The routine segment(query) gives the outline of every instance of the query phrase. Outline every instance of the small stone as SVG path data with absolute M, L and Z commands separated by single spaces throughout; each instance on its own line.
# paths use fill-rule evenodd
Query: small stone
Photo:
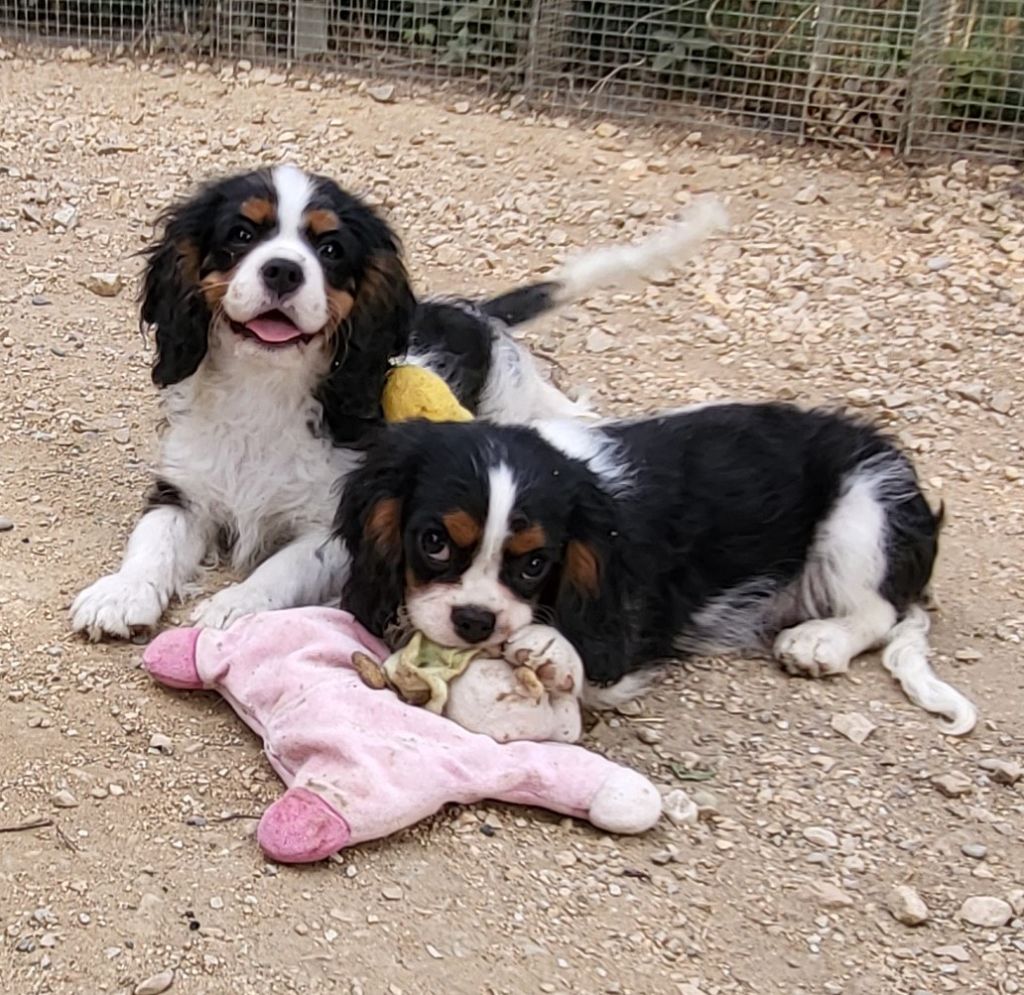
M 271 73 L 265 81 L 267 86 L 279 86 L 284 84 L 287 80 L 286 75 L 279 73 Z
M 1009 391 L 996 391 L 992 396 L 989 406 L 995 413 L 1005 414 L 1009 414 L 1013 405 L 1014 395 Z
M 803 205 L 808 205 L 813 203 L 821 197 L 817 187 L 812 184 L 805 187 L 800 190 L 795 194 L 793 199 L 796 204 Z
M 1008 893 L 1007 898 L 1015 916 L 1019 917 L 1024 916 L 1024 889 L 1017 888 L 1012 890 Z
M 1002 899 L 990 896 L 975 896 L 966 899 L 963 903 L 958 914 L 960 918 L 969 923 L 981 927 L 993 928 L 1005 925 L 1013 916 L 1013 910 L 1010 904 Z
M 0 533 L 7 532 L 13 530 L 16 524 L 9 518 L 0 515 Z
M 555 862 L 561 867 L 567 868 L 575 865 L 578 861 L 576 854 L 569 850 L 556 852 L 554 856 Z
M 218 896 L 211 897 L 209 904 L 212 910 L 222 910 L 224 907 L 224 902 L 222 898 Z
M 969 961 L 970 957 L 966 949 L 959 944 L 936 947 L 933 951 L 935 956 L 948 958 L 961 963 L 965 963 Z
M 857 387 L 849 391 L 846 396 L 849 403 L 854 406 L 859 407 L 867 407 L 872 403 L 873 395 L 869 389 L 861 387 Z
M 971 781 L 964 775 L 954 772 L 933 776 L 930 781 L 939 792 L 950 798 L 958 798 L 970 792 L 973 788 Z
M 85 288 L 98 296 L 109 298 L 115 297 L 122 291 L 124 284 L 123 276 L 116 273 L 97 272 L 88 275 L 82 282 Z
M 984 389 L 982 384 L 976 383 L 954 385 L 953 389 L 954 393 L 961 398 L 976 404 L 982 403 Z
M 860 713 L 852 712 L 850 713 L 837 713 L 832 716 L 830 725 L 832 729 L 857 745 L 863 744 L 868 737 L 876 730 L 877 726 Z
M 637 738 L 643 743 L 650 745 L 654 745 L 662 742 L 663 737 L 658 730 L 644 726 L 638 729 L 636 733 Z
M 719 814 L 718 802 L 716 796 L 711 792 L 702 788 L 698 788 L 692 792 L 692 798 L 697 805 L 700 816 L 705 818 L 717 815 Z
M 67 229 L 73 228 L 77 220 L 77 209 L 70 205 L 66 205 L 55 211 L 52 217 L 53 221 L 58 225 Z
M 891 915 L 899 922 L 908 926 L 914 926 L 921 925 L 929 919 L 929 911 L 924 901 L 914 888 L 906 885 L 901 885 L 892 889 L 887 897 L 886 904 Z
M 747 156 L 738 154 L 719 156 L 718 164 L 722 168 L 729 169 L 738 167 L 747 160 Z
M 585 346 L 586 351 L 597 354 L 606 352 L 616 347 L 618 343 L 614 337 L 599 329 L 593 329 L 588 335 L 586 339 Z
M 467 114 L 470 109 L 470 103 L 467 101 L 458 101 L 453 105 L 452 109 L 454 113 L 461 115 Z
M 964 855 L 974 859 L 981 860 L 985 858 L 987 854 L 987 848 L 984 844 L 978 843 L 964 843 L 961 847 L 961 851 Z
M 381 895 L 388 901 L 401 901 L 404 896 L 403 889 L 397 885 L 386 885 L 381 890 Z
M 699 813 L 698 807 L 685 791 L 676 788 L 663 798 L 662 809 L 667 818 L 676 826 L 694 824 L 698 821 Z
M 811 887 L 811 895 L 817 906 L 824 909 L 833 910 L 849 907 L 854 904 L 854 899 L 843 889 L 829 882 L 815 882 Z
M 549 244 L 556 246 L 563 246 L 567 244 L 569 239 L 568 234 L 564 229 L 556 228 L 549 232 L 548 237 Z
M 34 224 L 42 226 L 43 222 L 43 217 L 40 211 L 34 205 L 28 204 L 24 204 L 21 208 L 22 217 L 26 220 Z
M 597 125 L 595 129 L 595 133 L 599 138 L 608 139 L 614 137 L 618 134 L 620 129 L 616 125 L 606 122 L 602 122 Z
M 146 979 L 135 986 L 133 990 L 133 995 L 160 995 L 172 986 L 174 979 L 174 973 L 173 969 L 168 969 Z
M 240 138 L 236 135 L 226 135 L 221 137 L 220 141 L 223 148 L 227 150 L 235 150 L 240 146 L 241 142 Z
M 809 842 L 817 846 L 829 848 L 836 848 L 839 844 L 838 838 L 834 832 L 824 827 L 808 827 L 802 831 L 803 837 Z
M 167 736 L 161 733 L 154 733 L 151 737 L 149 743 L 150 748 L 166 755 L 172 754 L 174 749 L 172 740 Z
M 993 782 L 1006 785 L 1013 785 L 1020 779 L 1024 771 L 1020 765 L 1012 761 L 994 758 L 987 758 L 979 761 L 979 767 L 987 772 Z M 1 523 L 5 520 L 0 519 Z M 2 531 L 2 523 L 0 529 Z
M 58 808 L 72 808 L 77 807 L 79 803 L 77 799 L 71 791 L 67 789 L 60 789 L 50 796 L 51 803 Z
M 957 661 L 971 663 L 980 661 L 982 658 L 982 653 L 970 648 L 955 650 L 954 657 Z
M 396 89 L 394 85 L 388 84 L 370 87 L 366 91 L 372 99 L 380 103 L 391 103 L 395 101 L 395 97 Z
M 952 260 L 947 257 L 941 256 L 935 256 L 926 260 L 926 266 L 930 271 L 937 272 L 947 269 L 952 265 Z

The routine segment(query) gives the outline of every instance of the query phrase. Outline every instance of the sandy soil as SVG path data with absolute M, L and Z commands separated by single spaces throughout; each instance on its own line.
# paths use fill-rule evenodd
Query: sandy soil
M 423 94 L 381 104 L 351 80 L 316 86 L 259 73 L 62 61 L 10 54 L 0 64 L 0 257 L 0 517 L 0 660 L 0 829 L 0 886 L 0 988 L 13 994 L 155 992 L 190 993 L 543 993 L 907 995 L 1015 995 L 1024 985 L 1024 781 L 1007 785 L 1021 759 L 1024 518 L 1021 437 L 1024 263 L 1024 185 L 1014 169 L 950 165 L 921 171 L 759 143 L 726 147 L 708 137 L 629 133 Z M 142 500 L 158 414 L 131 290 L 156 211 L 203 176 L 286 159 L 327 172 L 381 202 L 403 234 L 419 286 L 435 290 L 499 289 L 544 270 L 573 247 L 647 232 L 698 190 L 719 191 L 738 223 L 676 282 L 596 299 L 529 333 L 562 382 L 590 390 L 605 410 L 631 411 L 731 395 L 851 404 L 879 418 L 915 452 L 931 496 L 947 501 L 949 520 L 936 587 L 935 666 L 977 701 L 984 717 L 972 737 L 954 742 L 900 695 L 872 658 L 844 678 L 819 684 L 788 678 L 766 661 L 693 660 L 638 708 L 596 723 L 587 742 L 701 803 L 696 825 L 663 824 L 641 839 L 615 839 L 544 814 L 498 806 L 446 811 L 422 826 L 318 867 L 269 867 L 253 842 L 254 819 L 280 790 L 253 737 L 216 698 L 163 692 L 138 671 L 139 645 L 88 645 L 69 633 L 65 609 L 78 589 L 115 564 Z M 928 905 L 924 925 L 904 926 L 889 911 L 891 891 L 908 884 Z M 861 746 L 834 731 L 832 718 L 856 711 L 878 727 Z M 95 272 L 121 274 L 125 289 L 105 298 L 83 286 Z M 965 922 L 965 899 L 982 896 L 1001 926 Z

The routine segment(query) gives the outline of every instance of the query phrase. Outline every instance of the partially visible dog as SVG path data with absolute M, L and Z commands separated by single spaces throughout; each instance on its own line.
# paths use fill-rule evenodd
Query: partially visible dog
M 218 550 L 246 577 L 198 605 L 194 620 L 221 628 L 247 612 L 336 601 L 348 563 L 340 545 L 328 541 L 338 485 L 360 460 L 353 447 L 381 422 L 380 396 L 390 365 L 399 360 L 427 364 L 449 379 L 463 403 L 482 416 L 511 421 L 579 413 L 580 408 L 544 379 L 530 355 L 513 341 L 507 328 L 619 277 L 620 271 L 658 269 L 700 242 L 718 220 L 708 213 L 638 246 L 601 250 L 570 264 L 555 279 L 489 300 L 440 299 L 417 302 L 409 283 L 396 234 L 372 209 L 328 179 L 284 165 L 215 181 L 167 211 L 160 240 L 149 250 L 142 291 L 142 321 L 155 330 L 154 382 L 160 389 L 165 428 L 154 487 L 117 570 L 82 591 L 71 606 L 72 626 L 96 640 L 105 634 L 121 637 L 156 624 L 172 598 L 183 594 L 205 557 Z
M 843 416 L 774 404 L 718 404 L 657 417 L 594 424 L 578 421 L 543 422 L 531 427 L 413 423 L 390 427 L 346 487 L 335 524 L 353 556 L 353 574 L 342 601 L 370 631 L 394 639 L 412 629 L 445 646 L 499 646 L 534 620 L 555 626 L 579 651 L 589 681 L 613 687 L 590 697 L 598 705 L 634 696 L 645 681 L 644 667 L 680 653 L 769 649 L 789 672 L 814 677 L 845 673 L 855 656 L 881 645 L 883 662 L 914 703 L 947 717 L 946 732 L 963 735 L 977 722 L 974 706 L 937 677 L 928 664 L 928 617 L 921 605 L 935 561 L 941 519 L 927 506 L 909 458 L 875 429 Z

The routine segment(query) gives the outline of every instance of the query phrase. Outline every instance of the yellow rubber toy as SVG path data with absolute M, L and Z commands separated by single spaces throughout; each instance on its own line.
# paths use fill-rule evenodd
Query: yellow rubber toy
M 437 422 L 463 422 L 473 420 L 473 415 L 460 404 L 444 380 L 433 372 L 422 367 L 403 365 L 394 368 L 389 374 L 383 389 L 381 401 L 386 422 L 400 422 L 413 419 L 424 419 Z

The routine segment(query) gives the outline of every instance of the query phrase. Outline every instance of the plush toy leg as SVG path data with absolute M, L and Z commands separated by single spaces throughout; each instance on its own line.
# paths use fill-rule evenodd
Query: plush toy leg
M 158 635 L 147 647 L 143 656 L 143 665 L 157 681 L 167 686 L 184 689 L 197 689 L 203 687 L 203 683 L 198 673 L 196 665 L 196 646 L 201 630 L 197 628 L 179 628 L 165 631 Z
M 258 826 L 257 839 L 262 850 L 271 859 L 284 863 L 304 863 L 322 860 L 346 846 L 351 837 L 351 832 L 345 819 L 320 796 L 305 788 L 293 787 L 266 810 Z
M 497 796 L 505 801 L 541 807 L 586 819 L 599 828 L 618 834 L 642 833 L 657 823 L 662 811 L 661 797 L 652 783 L 642 775 L 577 746 L 555 743 L 514 742 L 503 745 L 506 763 L 510 762 L 521 772 L 515 784 Z

